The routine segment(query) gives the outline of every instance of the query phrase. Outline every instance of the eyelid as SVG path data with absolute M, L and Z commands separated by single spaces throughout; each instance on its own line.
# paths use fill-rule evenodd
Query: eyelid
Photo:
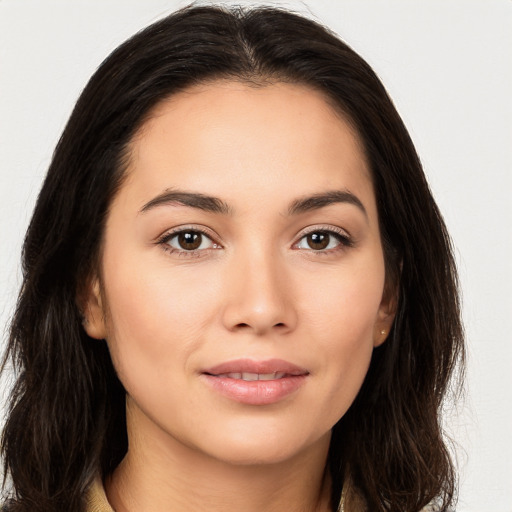
M 347 230 L 334 225 L 320 224 L 316 224 L 318 225 L 313 225 L 305 227 L 298 233 L 297 238 L 301 238 L 309 234 L 320 231 L 324 232 L 328 232 L 337 234 L 344 238 L 348 239 L 352 239 L 351 234 Z
M 210 229 L 205 226 L 201 225 L 193 224 L 183 224 L 166 230 L 161 234 L 156 237 L 154 241 L 157 243 L 165 239 L 182 232 L 191 231 L 196 231 L 201 233 L 216 241 L 220 238 L 217 234 Z

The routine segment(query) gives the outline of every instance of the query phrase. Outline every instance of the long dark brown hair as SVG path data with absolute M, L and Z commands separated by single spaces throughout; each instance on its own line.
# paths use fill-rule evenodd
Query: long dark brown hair
M 460 320 L 456 271 L 446 228 L 428 186 L 411 138 L 381 83 L 367 63 L 335 35 L 317 23 L 285 11 L 268 8 L 188 7 L 150 26 L 120 46 L 104 61 L 81 95 L 58 144 L 34 211 L 23 248 L 23 283 L 12 322 L 5 361 L 14 363 L 16 379 L 2 440 L 5 475 L 13 481 L 10 511 L 84 511 L 84 495 L 96 474 L 107 476 L 119 463 L 127 451 L 124 389 L 118 380 L 105 343 L 88 337 L 83 329 L 76 297 L 97 265 L 108 207 L 122 182 L 128 157 L 128 145 L 155 105 L 167 97 L 194 84 L 227 78 L 260 86 L 281 81 L 307 85 L 319 91 L 356 128 L 370 164 L 377 203 L 386 264 L 387 282 L 398 290 L 396 320 L 386 343 L 375 349 L 367 377 L 353 405 L 334 427 L 328 463 L 332 478 L 332 508 L 336 510 L 345 482 L 371 512 L 416 512 L 433 501 L 444 511 L 455 501 L 455 473 L 440 427 L 440 410 L 453 373 L 463 358 L 463 335 Z

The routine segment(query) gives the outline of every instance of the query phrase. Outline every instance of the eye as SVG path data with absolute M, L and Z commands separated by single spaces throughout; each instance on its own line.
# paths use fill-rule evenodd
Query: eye
M 211 238 L 204 233 L 198 230 L 187 229 L 167 235 L 161 242 L 167 245 L 172 249 L 178 251 L 184 251 L 189 252 L 215 248 L 219 247 Z
M 326 251 L 336 249 L 342 246 L 350 246 L 351 242 L 348 236 L 343 234 L 328 230 L 316 230 L 308 233 L 301 237 L 295 247 L 298 249 L 303 249 L 315 251 Z

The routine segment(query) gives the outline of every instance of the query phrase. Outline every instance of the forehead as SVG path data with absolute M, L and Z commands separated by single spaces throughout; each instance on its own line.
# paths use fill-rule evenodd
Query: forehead
M 191 87 L 174 95 L 158 104 L 131 143 L 131 156 L 128 171 L 129 182 L 135 180 L 139 193 L 156 194 L 164 188 L 176 187 L 195 190 L 221 197 L 229 196 L 231 192 L 247 192 L 268 196 L 271 187 L 280 189 L 280 196 L 308 194 L 334 188 L 364 189 L 373 196 L 370 174 L 361 141 L 352 125 L 331 104 L 322 93 L 306 86 L 286 83 L 253 86 L 238 82 L 219 81 Z
M 348 117 L 342 111 L 341 107 L 319 90 L 304 84 L 283 82 L 254 84 L 247 82 L 223 79 L 191 86 L 161 101 L 153 108 L 145 122 L 134 138 L 133 147 L 142 141 L 145 137 L 158 131 L 163 135 L 162 129 L 166 122 L 166 134 L 179 130 L 185 135 L 198 136 L 207 129 L 215 126 L 218 131 L 224 121 L 229 122 L 235 131 L 239 127 L 254 128 L 253 132 L 247 131 L 247 135 L 260 135 L 259 139 L 263 140 L 267 130 L 257 131 L 263 122 L 267 127 L 280 125 L 283 129 L 276 143 L 284 143 L 287 139 L 287 135 L 300 135 L 300 128 L 307 128 L 309 138 L 313 143 L 315 135 L 325 136 L 325 131 L 329 130 L 334 137 L 340 131 L 349 132 L 353 142 L 363 154 L 364 146 L 355 128 Z

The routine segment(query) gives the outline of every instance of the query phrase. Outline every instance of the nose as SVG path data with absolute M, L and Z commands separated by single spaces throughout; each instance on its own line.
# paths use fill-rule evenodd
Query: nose
M 275 254 L 251 254 L 239 255 L 230 267 L 228 277 L 225 283 L 227 288 L 226 301 L 222 316 L 224 327 L 232 332 L 244 331 L 259 335 L 274 333 L 286 334 L 294 330 L 297 323 L 297 313 L 293 299 L 294 295 L 285 265 Z

